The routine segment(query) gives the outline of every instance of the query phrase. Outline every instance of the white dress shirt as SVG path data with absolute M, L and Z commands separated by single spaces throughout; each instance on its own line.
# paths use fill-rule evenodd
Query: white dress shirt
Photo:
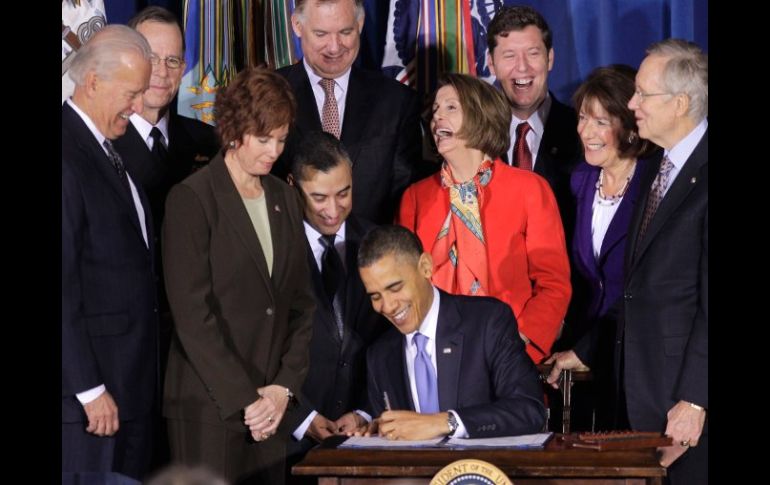
M 73 102 L 71 98 L 65 100 L 84 122 L 93 135 L 104 152 L 108 155 L 106 150 L 103 145 L 106 138 L 98 129 L 88 115 L 84 112 Z M 135 207 L 141 227 L 142 233 L 146 246 L 148 247 L 148 240 L 145 217 L 142 205 L 135 184 L 126 170 L 126 175 L 128 179 Z M 100 385 L 80 393 L 76 393 L 77 399 L 84 405 L 94 400 L 100 396 L 107 390 L 104 384 Z
M 414 366 L 414 362 L 417 355 L 417 349 L 413 341 L 415 335 L 418 331 L 428 338 L 425 347 L 426 352 L 429 356 L 437 377 L 437 383 L 440 378 L 438 371 L 436 360 L 436 336 L 439 310 L 440 294 L 434 285 L 433 290 L 433 300 L 430 308 L 418 330 L 405 335 L 404 344 L 407 372 L 410 385 L 410 390 L 415 409 L 419 413 L 420 407 L 415 378 Z M 458 423 L 458 428 L 452 436 L 456 438 L 467 438 L 468 434 L 466 429 L 458 414 L 453 410 L 447 410 L 454 415 Z

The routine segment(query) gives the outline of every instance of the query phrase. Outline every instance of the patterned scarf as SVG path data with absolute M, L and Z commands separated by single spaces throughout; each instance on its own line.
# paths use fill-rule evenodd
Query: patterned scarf
M 488 294 L 488 267 L 486 250 L 480 214 L 480 207 L 483 202 L 483 188 L 491 181 L 493 162 L 486 156 L 473 179 L 463 183 L 456 183 L 452 177 L 451 170 L 445 161 L 442 166 L 441 173 L 442 187 L 449 189 L 450 210 L 438 234 L 431 251 L 434 263 L 433 283 L 443 290 L 453 294 L 485 296 Z

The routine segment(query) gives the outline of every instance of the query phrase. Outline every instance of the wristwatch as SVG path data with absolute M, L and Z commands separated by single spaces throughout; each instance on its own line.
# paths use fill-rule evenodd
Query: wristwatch
M 447 436 L 451 437 L 456 431 L 458 427 L 458 421 L 453 412 L 448 412 L 448 418 L 447 423 L 449 430 L 449 434 L 448 432 Z

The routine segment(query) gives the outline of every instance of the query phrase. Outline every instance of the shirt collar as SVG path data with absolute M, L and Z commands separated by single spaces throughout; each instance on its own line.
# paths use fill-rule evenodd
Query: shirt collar
M 147 143 L 150 138 L 150 133 L 153 127 L 157 127 L 161 132 L 165 139 L 167 146 L 170 142 L 168 134 L 169 114 L 168 112 L 158 121 L 157 125 L 153 125 L 138 114 L 134 113 L 130 116 L 130 120 L 133 125 L 143 140 Z
M 311 225 L 309 224 L 307 220 L 303 220 L 306 236 L 311 245 L 316 244 L 320 245 L 319 239 L 323 235 Z M 341 242 L 344 243 L 345 239 L 345 231 L 346 221 L 343 221 L 338 230 L 336 234 L 335 242 L 335 246 Z
M 411 346 L 415 334 L 419 331 L 419 332 L 435 342 L 437 331 L 437 326 L 439 307 L 440 294 L 434 285 L 432 286 L 433 296 L 433 300 L 430 308 L 419 328 L 419 329 L 406 335 L 407 346 Z
M 708 121 L 704 118 L 693 130 L 673 147 L 668 153 L 664 153 L 676 168 L 679 171 L 695 149 L 708 128 Z
M 347 91 L 348 86 L 351 72 L 351 68 L 348 68 L 342 75 L 334 79 L 338 87 L 340 87 L 344 95 Z M 303 57 L 303 65 L 307 73 L 311 86 L 316 86 L 320 82 L 322 78 L 315 73 Z
M 512 115 L 513 122 L 512 125 L 512 130 L 521 123 L 527 121 L 529 124 L 532 130 L 538 137 L 542 137 L 544 130 L 544 126 L 547 120 L 548 115 L 552 103 L 552 99 L 548 91 L 543 101 L 534 113 L 526 120 L 519 119 L 516 115 Z

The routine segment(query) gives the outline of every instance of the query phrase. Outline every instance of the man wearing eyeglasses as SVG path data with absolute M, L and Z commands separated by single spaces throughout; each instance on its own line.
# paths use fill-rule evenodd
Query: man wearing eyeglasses
M 162 396 L 162 387 L 171 335 L 172 324 L 163 281 L 160 244 L 158 240 L 164 215 L 165 199 L 171 187 L 208 162 L 219 149 L 219 142 L 212 127 L 200 121 L 182 116 L 174 112 L 175 100 L 185 68 L 183 35 L 176 16 L 162 7 L 150 6 L 137 13 L 127 24 L 146 38 L 152 50 L 150 61 L 152 69 L 149 86 L 143 96 L 143 111 L 132 114 L 125 135 L 114 142 L 114 146 L 121 155 L 130 174 L 144 189 L 149 199 L 156 239 L 155 268 L 158 275 L 158 305 L 160 314 L 159 341 L 159 381 L 161 388 L 157 396 Z M 166 452 L 162 445 L 156 448 L 156 462 L 162 463 Z M 165 436 L 165 429 L 159 422 L 157 431 L 161 437 Z
M 143 96 L 144 107 L 143 112 L 132 114 L 126 134 L 114 146 L 125 159 L 128 170 L 142 185 L 149 197 L 155 225 L 159 230 L 163 218 L 165 198 L 171 186 L 181 181 L 196 169 L 206 163 L 219 150 L 219 143 L 212 127 L 200 121 L 178 115 L 172 107 L 185 70 L 183 34 L 175 15 L 161 6 L 149 6 L 138 13 L 127 23 L 146 38 L 153 51 L 151 59 L 152 71 L 149 88 Z
M 636 76 L 636 92 L 627 105 L 635 114 L 640 136 L 664 148 L 661 160 L 639 177 L 643 188 L 627 235 L 624 293 L 620 324 L 622 339 L 617 345 L 616 357 L 630 425 L 635 430 L 664 432 L 673 438 L 673 446 L 662 448 L 661 462 L 668 467 L 667 484 L 708 484 L 708 121 L 708 58 L 695 44 L 677 39 L 669 39 L 650 46 Z

